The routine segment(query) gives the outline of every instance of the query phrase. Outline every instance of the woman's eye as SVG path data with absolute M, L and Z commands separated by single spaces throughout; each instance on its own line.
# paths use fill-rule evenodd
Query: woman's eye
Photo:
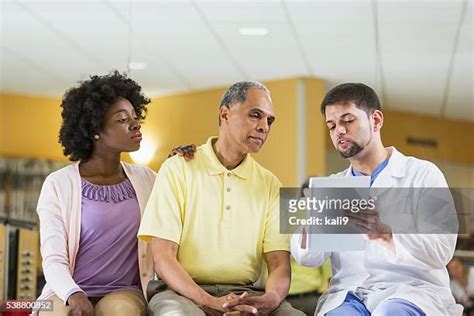
M 126 123 L 128 120 L 128 118 L 124 118 L 116 120 L 121 123 Z

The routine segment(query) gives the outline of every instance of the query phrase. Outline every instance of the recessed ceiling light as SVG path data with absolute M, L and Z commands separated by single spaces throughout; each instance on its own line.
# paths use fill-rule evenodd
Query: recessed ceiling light
M 241 27 L 240 29 L 239 27 L 239 32 L 241 35 L 252 36 L 264 36 L 268 34 L 268 29 L 263 27 Z
M 129 69 L 132 70 L 142 70 L 146 68 L 146 63 L 142 62 L 130 62 L 128 65 Z

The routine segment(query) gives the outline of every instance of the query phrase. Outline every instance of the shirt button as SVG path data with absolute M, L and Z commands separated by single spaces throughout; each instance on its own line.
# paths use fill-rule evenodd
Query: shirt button
M 146 277 L 147 275 L 146 271 L 145 273 L 144 271 L 142 274 L 143 277 Z
M 226 207 L 226 210 L 230 210 L 231 208 L 230 204 L 229 206 L 228 204 Z
M 231 188 L 229 186 L 227 189 L 227 192 L 231 192 Z
M 231 177 L 232 175 L 231 171 L 230 173 L 229 171 L 227 174 L 228 177 Z

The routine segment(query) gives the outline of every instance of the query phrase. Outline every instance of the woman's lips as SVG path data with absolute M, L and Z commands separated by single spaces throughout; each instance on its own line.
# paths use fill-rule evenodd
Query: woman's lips
M 135 133 L 131 138 L 136 141 L 139 142 L 142 140 L 142 134 L 140 133 Z

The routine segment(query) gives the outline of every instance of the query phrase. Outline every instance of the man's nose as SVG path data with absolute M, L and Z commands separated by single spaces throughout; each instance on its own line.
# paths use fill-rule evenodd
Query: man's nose
M 266 118 L 264 119 L 259 120 L 257 128 L 257 131 L 264 133 L 268 133 L 269 127 L 269 125 Z
M 336 127 L 337 136 L 338 135 L 345 135 L 346 133 L 346 128 L 342 125 L 340 125 Z

